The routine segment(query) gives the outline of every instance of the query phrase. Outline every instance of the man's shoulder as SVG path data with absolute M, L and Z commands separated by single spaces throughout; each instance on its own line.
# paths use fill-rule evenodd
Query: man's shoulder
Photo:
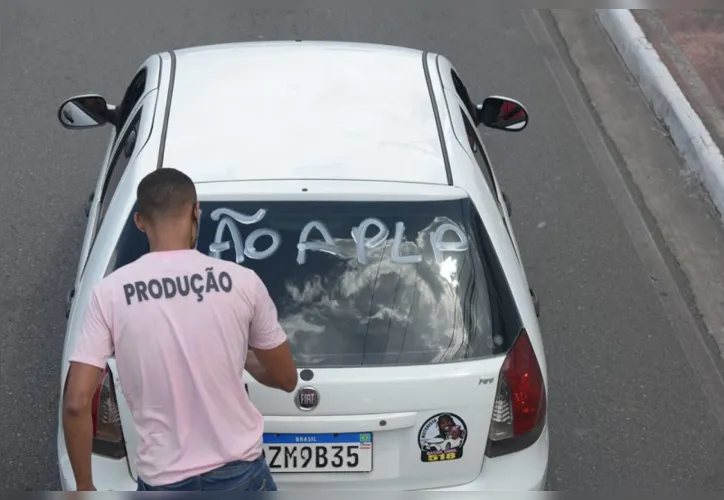
M 122 281 L 124 282 L 132 279 L 134 275 L 137 275 L 147 267 L 142 264 L 141 260 L 137 259 L 136 261 L 131 262 L 112 271 L 99 281 L 96 287 L 100 289 L 106 287 L 112 286 Z
M 255 298 L 258 293 L 258 286 L 261 280 L 254 271 L 232 261 L 224 260 L 199 253 L 188 260 L 195 273 L 188 278 L 193 291 L 207 294 L 214 291 L 223 292 L 222 295 L 231 293 L 237 297 L 254 302 Z
M 204 265 L 204 270 L 213 273 L 218 276 L 223 273 L 227 275 L 236 283 L 247 285 L 254 284 L 259 278 L 255 271 L 234 262 L 216 258 L 200 253 L 199 259 Z
M 196 252 L 184 257 L 182 265 L 177 262 L 176 272 L 183 274 L 184 272 L 189 273 L 187 278 L 195 283 L 205 283 L 209 278 L 217 282 L 223 281 L 224 288 L 248 289 L 254 289 L 256 284 L 261 281 L 258 275 L 252 270 L 236 263 L 212 257 L 200 252 Z M 103 296 L 123 285 L 132 285 L 137 281 L 145 281 L 155 278 L 158 272 L 157 268 L 150 263 L 139 259 L 113 271 L 96 284 L 94 288 L 99 295 Z
M 232 273 L 239 276 L 244 275 L 255 274 L 253 270 L 244 267 L 236 262 L 225 260 L 215 257 L 210 256 L 201 252 L 194 253 L 191 258 L 195 263 L 199 263 L 203 265 L 205 269 L 209 268 L 213 268 L 214 271 Z
M 130 281 L 134 281 L 143 267 L 137 260 L 114 270 L 101 279 L 92 287 L 95 294 L 100 298 L 105 298 L 112 294 L 112 290 L 116 288 L 121 284 L 126 283 Z

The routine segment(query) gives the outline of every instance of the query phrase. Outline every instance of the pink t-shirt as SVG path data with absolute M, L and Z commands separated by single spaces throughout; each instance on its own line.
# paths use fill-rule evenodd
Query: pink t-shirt
M 114 354 L 123 395 L 131 411 L 139 437 L 137 468 L 140 479 L 153 486 L 173 483 L 208 471 L 235 460 L 255 460 L 261 453 L 263 417 L 250 401 L 242 380 L 248 347 L 267 349 L 277 347 L 288 338 L 277 321 L 277 311 L 265 286 L 254 272 L 238 265 L 209 257 L 195 250 L 151 252 L 108 275 L 93 290 L 84 324 L 76 340 L 70 361 L 104 367 L 108 358 Z

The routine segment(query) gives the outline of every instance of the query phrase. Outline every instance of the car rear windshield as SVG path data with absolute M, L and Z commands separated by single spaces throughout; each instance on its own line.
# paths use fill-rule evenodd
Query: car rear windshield
M 296 201 L 292 202 L 202 202 L 198 250 L 206 254 L 238 263 L 255 271 L 266 285 L 278 309 L 279 321 L 288 334 L 297 365 L 307 367 L 432 364 L 477 359 L 506 352 L 519 332 L 520 322 L 506 279 L 477 212 L 469 199 L 411 202 Z M 109 270 L 126 265 L 149 251 L 148 242 L 129 216 Z

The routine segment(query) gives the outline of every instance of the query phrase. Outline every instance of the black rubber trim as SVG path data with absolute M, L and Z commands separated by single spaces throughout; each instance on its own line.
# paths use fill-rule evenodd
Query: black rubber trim
M 176 56 L 174 51 L 170 51 L 171 63 L 170 76 L 167 101 L 165 111 L 161 138 L 158 159 L 156 168 L 159 169 L 163 167 L 167 134 L 169 121 L 170 110 L 172 102 L 175 83 L 176 63 Z
M 428 61 L 428 51 L 423 51 L 422 58 L 424 72 L 427 86 L 435 119 L 445 167 L 448 185 L 452 186 L 453 184 L 452 172 L 450 167 L 448 151 L 446 145 L 439 111 L 432 84 Z

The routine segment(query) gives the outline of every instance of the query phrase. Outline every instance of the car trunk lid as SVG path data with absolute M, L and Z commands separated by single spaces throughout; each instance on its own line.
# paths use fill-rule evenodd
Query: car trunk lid
M 321 369 L 314 370 L 312 380 L 301 381 L 298 390 L 291 394 L 261 386 L 252 379 L 248 379 L 250 398 L 265 417 L 264 446 L 266 457 L 280 489 L 391 489 L 402 490 L 436 488 L 468 483 L 481 474 L 502 357 L 479 361 L 421 366 Z M 317 405 L 311 409 L 299 408 L 313 405 L 312 391 L 316 391 Z

